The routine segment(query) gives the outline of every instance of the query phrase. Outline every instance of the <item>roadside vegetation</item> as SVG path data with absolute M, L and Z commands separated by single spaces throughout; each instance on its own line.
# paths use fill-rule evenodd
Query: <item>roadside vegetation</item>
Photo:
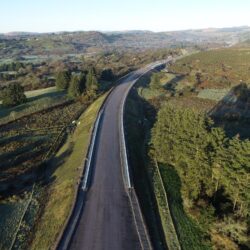
M 49 164 L 53 172 L 52 173 L 50 179 L 50 184 L 47 193 L 47 202 L 43 209 L 44 213 L 40 217 L 34 234 L 34 238 L 31 245 L 31 249 L 48 249 L 53 247 L 66 221 L 73 204 L 77 189 L 77 184 L 79 183 L 81 175 L 83 171 L 84 163 L 90 139 L 92 129 L 99 110 L 107 94 L 105 94 L 96 100 L 80 117 L 77 122 L 79 124 L 73 134 L 69 136 L 67 140 Z
M 215 79 L 212 84 L 202 82 L 199 84 L 194 72 L 193 59 L 198 65 L 197 58 L 200 58 L 199 65 L 205 65 L 203 71 L 209 72 L 212 82 L 212 76 L 218 73 L 215 68 L 216 60 L 229 64 L 233 61 L 226 50 L 218 50 L 199 53 L 182 59 L 168 69 L 164 69 L 160 72 L 156 72 L 142 78 L 137 86 L 137 101 L 143 104 L 144 117 L 141 121 L 140 129 L 146 132 L 144 158 L 148 160 L 144 163 L 153 178 L 151 182 L 155 191 L 155 195 L 162 223 L 162 229 L 167 228 L 166 232 L 170 234 L 170 222 L 167 212 L 169 208 L 180 245 L 182 249 L 245 249 L 249 248 L 248 236 L 249 228 L 248 222 L 249 218 L 249 169 L 250 135 L 245 128 L 249 126 L 249 79 L 245 71 L 241 74 L 237 73 L 237 78 L 232 77 L 230 86 Z M 164 190 L 161 190 L 160 179 L 155 176 L 157 164 L 167 197 L 168 206 L 164 200 Z M 192 68 L 191 73 L 195 77 L 191 80 L 189 73 L 182 71 L 190 62 Z M 239 66 L 240 56 L 235 52 L 232 57 L 238 57 L 236 67 L 249 67 L 244 63 Z M 247 56 L 246 50 L 241 51 Z M 206 57 L 206 52 L 212 56 Z M 242 83 L 239 78 L 247 82 Z M 236 73 L 234 69 L 232 75 Z M 206 64 L 207 59 L 210 63 Z M 166 239 L 170 236 L 165 235 Z
M 232 240 L 242 245 L 247 244 L 247 220 L 249 203 L 248 188 L 249 159 L 248 155 L 250 151 L 250 144 L 249 140 L 240 140 L 236 137 L 232 139 L 228 139 L 222 129 L 214 127 L 212 121 L 208 119 L 203 115 L 188 109 L 183 110 L 176 107 L 166 105 L 159 110 L 157 121 L 152 132 L 152 145 L 154 150 L 151 153 L 160 163 L 169 165 L 174 168 L 180 179 L 181 187 L 181 191 L 185 208 L 199 224 L 204 232 L 221 233 L 232 237 Z M 162 167 L 164 173 L 163 178 L 167 176 L 167 171 Z M 183 242 L 187 242 L 185 249 L 191 246 L 185 239 Z M 241 229 L 239 232 L 239 221 L 241 221 Z M 180 235 L 180 238 L 186 237 L 186 234 Z M 184 228 L 185 224 L 180 226 L 180 230 Z M 176 221 L 177 226 L 182 221 Z M 219 227 L 224 224 L 223 228 Z
M 182 81 L 186 84 L 190 83 L 193 86 L 199 89 L 229 89 L 237 85 L 242 82 L 249 83 L 250 81 L 250 74 L 249 70 L 250 64 L 250 48 L 229 48 L 227 49 L 213 50 L 197 53 L 179 60 L 171 66 L 170 65 L 169 71 L 183 76 Z
M 1 93 L 2 105 L 5 106 L 9 107 L 18 105 L 23 103 L 26 102 L 26 97 L 24 93 L 24 89 L 20 84 L 16 83 L 12 83 L 5 88 L 3 90 Z
M 139 199 L 142 210 L 151 238 L 154 248 L 158 250 L 162 250 L 167 248 L 166 240 L 165 239 L 163 230 L 158 211 L 155 205 L 156 201 L 154 196 L 154 192 L 150 181 L 151 175 L 147 172 L 146 163 L 146 147 L 144 147 L 145 137 L 147 137 L 145 129 L 143 126 L 144 114 L 144 104 L 140 98 L 139 100 L 136 91 L 132 90 L 128 97 L 126 102 L 125 113 L 125 126 L 127 147 L 129 154 L 129 163 L 131 167 L 136 192 Z

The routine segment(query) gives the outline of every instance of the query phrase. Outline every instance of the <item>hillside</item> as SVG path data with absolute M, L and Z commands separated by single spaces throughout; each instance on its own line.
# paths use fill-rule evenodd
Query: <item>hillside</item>
M 7 58 L 28 55 L 46 55 L 51 54 L 55 55 L 81 53 L 86 52 L 92 53 L 100 50 L 115 49 L 123 50 L 130 49 L 137 49 L 142 50 L 146 48 L 180 47 L 199 46 L 203 49 L 217 47 L 228 46 L 247 39 L 250 37 L 250 27 L 240 27 L 236 28 L 214 29 L 191 30 L 166 32 L 135 31 L 111 32 L 102 33 L 96 31 L 82 32 L 69 32 L 47 33 L 39 33 L 15 32 L 4 34 L 0 34 L 0 56 L 3 58 Z
M 250 144 L 249 117 L 250 113 L 249 62 L 249 50 L 232 48 L 197 53 L 178 60 L 171 67 L 144 77 L 139 82 L 131 95 L 134 103 L 128 111 L 134 120 L 127 131 L 128 135 L 136 138 L 131 155 L 135 154 L 138 159 L 134 164 L 139 172 L 147 171 L 154 191 L 167 245 L 175 235 L 171 230 L 171 223 L 168 210 L 170 210 L 180 245 L 183 250 L 195 249 L 214 250 L 228 249 L 233 250 L 249 249 L 249 180 L 249 154 Z M 146 189 L 143 185 L 138 192 L 145 196 Z M 221 81 L 221 77 L 225 74 L 229 77 L 227 81 Z
M 169 70 L 175 73 L 179 74 L 183 76 L 182 82 L 185 82 L 186 84 L 191 83 L 199 89 L 209 88 L 212 89 L 212 88 L 221 89 L 230 88 L 237 85 L 242 82 L 250 83 L 250 74 L 249 70 L 250 64 L 250 48 L 234 47 L 235 48 L 230 48 L 210 51 L 200 52 L 184 58 L 172 66 L 171 66 Z

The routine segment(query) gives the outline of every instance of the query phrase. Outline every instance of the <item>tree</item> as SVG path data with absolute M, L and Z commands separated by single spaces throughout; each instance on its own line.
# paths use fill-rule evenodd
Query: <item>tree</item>
M 78 76 L 74 75 L 71 79 L 68 90 L 68 95 L 73 98 L 75 98 L 81 95 L 80 85 L 80 81 Z
M 23 103 L 26 102 L 26 97 L 24 93 L 24 89 L 19 83 L 15 82 L 10 84 L 2 90 L 1 97 L 3 106 L 15 106 Z
M 86 75 L 83 73 L 82 72 L 79 76 L 80 87 L 81 95 L 86 89 Z
M 110 69 L 104 69 L 101 73 L 101 79 L 107 81 L 112 81 L 114 79 L 114 75 L 112 69 L 108 68 Z
M 67 89 L 69 85 L 71 79 L 71 75 L 69 71 L 62 71 L 58 72 L 58 73 L 56 77 L 56 87 L 59 89 Z
M 85 85 L 86 81 L 86 78 L 84 74 L 80 74 L 79 76 L 75 75 L 73 75 L 73 77 L 71 79 L 68 90 L 68 95 L 73 98 L 75 98 L 81 95 L 84 91 L 86 87 Z
M 199 72 L 198 71 L 195 75 L 196 83 L 196 85 L 200 85 L 202 82 L 202 74 Z
M 87 75 L 86 80 L 86 86 L 87 94 L 91 96 L 95 96 L 97 93 L 99 86 L 93 69 L 90 69 Z

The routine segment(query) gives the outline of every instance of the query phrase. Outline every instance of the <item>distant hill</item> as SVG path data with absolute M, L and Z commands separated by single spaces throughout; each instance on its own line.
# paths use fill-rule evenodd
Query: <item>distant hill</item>
M 69 32 L 41 33 L 17 32 L 13 32 L 5 34 L 0 34 L 0 57 L 5 58 L 16 57 L 26 55 L 50 55 L 92 52 L 117 49 L 134 49 L 161 48 L 186 47 L 196 45 L 205 48 L 223 47 L 230 46 L 243 41 L 250 39 L 250 27 L 244 26 L 242 27 L 225 28 L 219 29 L 214 28 L 195 30 L 191 30 L 164 32 L 138 31 L 139 30 L 125 31 L 103 32 L 93 31 L 83 32 L 85 31 Z

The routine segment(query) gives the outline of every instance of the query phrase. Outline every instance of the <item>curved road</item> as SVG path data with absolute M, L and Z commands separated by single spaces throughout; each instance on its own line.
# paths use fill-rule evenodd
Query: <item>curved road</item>
M 85 198 L 85 204 L 70 244 L 69 249 L 73 250 L 133 250 L 142 249 L 136 227 L 126 185 L 123 176 L 123 170 L 121 158 L 120 137 L 120 121 L 122 105 L 128 91 L 139 77 L 142 74 L 155 67 L 154 63 L 145 68 L 134 72 L 122 80 L 122 83 L 114 89 L 106 101 L 104 106 L 104 110 L 98 133 L 96 140 L 95 150 L 93 158 L 92 169 L 92 177 L 89 189 Z

